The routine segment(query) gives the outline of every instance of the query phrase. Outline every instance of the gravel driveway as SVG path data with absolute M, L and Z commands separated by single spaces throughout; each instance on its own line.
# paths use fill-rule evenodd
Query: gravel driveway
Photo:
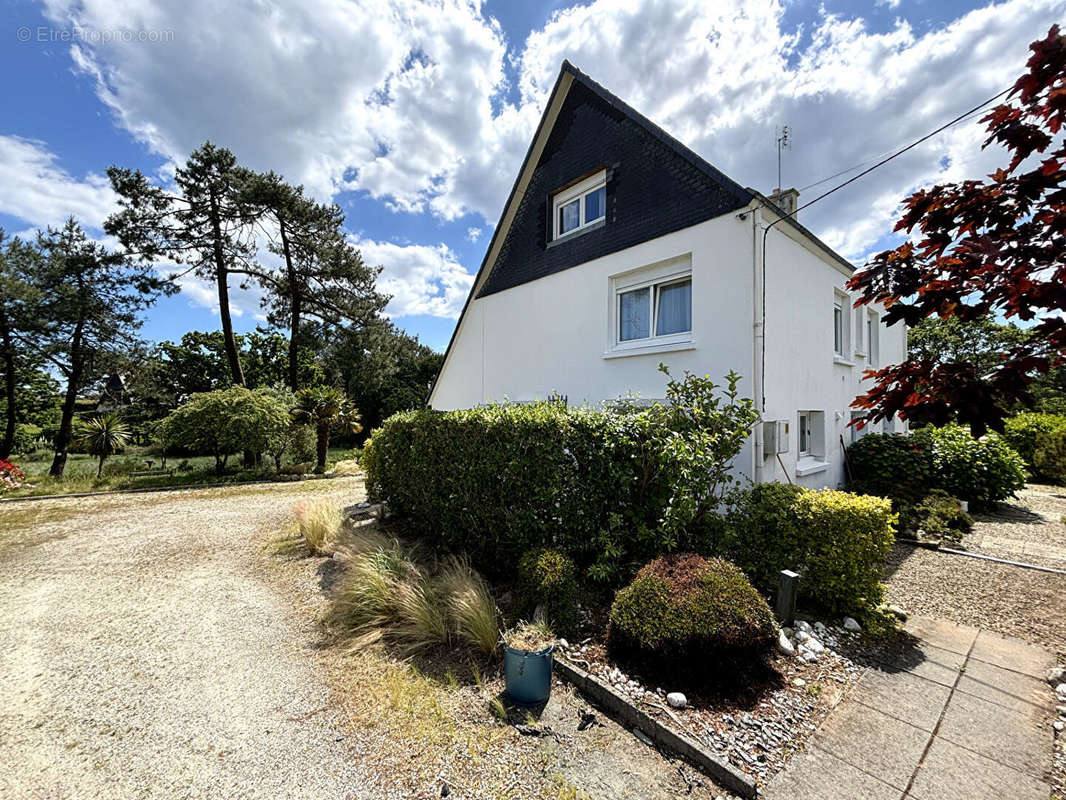
M 362 483 L 355 478 L 323 482 L 40 502 L 0 506 L 0 798 L 218 797 L 233 798 L 338 798 L 372 797 L 317 666 L 313 622 L 270 587 L 260 551 L 263 531 L 277 527 L 298 495 L 330 496 L 347 503 L 359 499 Z

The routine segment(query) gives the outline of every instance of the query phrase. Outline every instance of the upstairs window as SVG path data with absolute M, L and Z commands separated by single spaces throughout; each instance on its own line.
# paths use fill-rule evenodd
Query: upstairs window
M 852 314 L 850 313 L 848 296 L 836 289 L 834 293 L 833 318 L 833 330 L 834 354 L 837 360 L 847 360 L 851 355 L 851 322 Z
M 606 172 L 602 171 L 556 194 L 553 199 L 553 239 L 576 233 L 605 219 L 606 194 L 605 190 Z
M 879 356 L 879 319 L 877 313 L 871 310 L 867 315 L 867 330 L 866 341 L 868 364 L 871 367 L 878 366 Z

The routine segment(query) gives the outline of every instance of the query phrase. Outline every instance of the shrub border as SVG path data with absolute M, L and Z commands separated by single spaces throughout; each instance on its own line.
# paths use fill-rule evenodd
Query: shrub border
M 688 736 L 671 729 L 632 704 L 599 679 L 562 658 L 558 656 L 554 662 L 557 675 L 573 685 L 596 704 L 618 719 L 648 736 L 652 741 L 690 761 L 730 791 L 746 798 L 756 798 L 757 786 L 752 778 L 728 762 L 712 754 Z

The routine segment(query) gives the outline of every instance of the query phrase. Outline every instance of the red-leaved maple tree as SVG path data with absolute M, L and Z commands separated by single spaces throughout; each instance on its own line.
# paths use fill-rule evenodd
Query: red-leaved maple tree
M 905 212 L 894 229 L 911 234 L 912 240 L 880 254 L 853 276 L 848 287 L 861 293 L 856 306 L 878 301 L 886 306 L 885 324 L 914 324 L 930 316 L 953 317 L 968 321 L 997 316 L 1023 321 L 1031 335 L 1010 349 L 994 367 L 913 359 L 865 373 L 877 383 L 853 403 L 871 423 L 896 413 L 912 422 L 943 424 L 954 419 L 970 426 L 975 435 L 1001 428 L 1010 405 L 1029 400 L 1028 388 L 1034 377 L 1064 363 L 1066 348 L 1066 218 L 1066 39 L 1055 25 L 1045 39 L 1032 43 L 1027 72 L 1018 79 L 1004 101 L 981 119 L 989 132 L 983 147 L 996 143 L 1006 149 L 1009 162 L 983 180 L 940 185 L 916 192 L 904 201 Z

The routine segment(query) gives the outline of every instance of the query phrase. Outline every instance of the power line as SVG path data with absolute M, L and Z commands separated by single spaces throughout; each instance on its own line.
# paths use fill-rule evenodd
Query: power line
M 953 119 L 931 132 L 889 155 L 863 171 L 783 216 L 773 222 L 767 227 L 767 231 L 778 222 L 786 218 L 795 216 L 799 211 L 816 203 L 887 163 L 975 113 L 1011 91 L 1012 87 L 1008 87 L 992 97 Z
M 892 150 L 879 155 L 870 157 L 856 164 L 846 168 L 805 186 L 801 187 L 798 191 L 802 192 L 823 184 L 839 176 L 844 175 L 879 159 L 881 159 L 892 154 Z M 1001 96 L 1005 92 L 1010 90 L 1008 89 L 958 118 L 947 125 L 955 124 L 975 114 L 986 105 Z M 940 130 L 933 132 L 930 136 L 936 135 Z

